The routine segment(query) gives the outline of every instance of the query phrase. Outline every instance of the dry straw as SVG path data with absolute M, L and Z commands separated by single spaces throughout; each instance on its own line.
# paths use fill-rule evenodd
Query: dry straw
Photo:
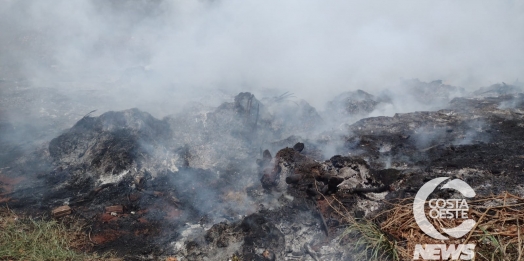
M 413 198 L 408 198 L 391 202 L 384 202 L 387 208 L 369 219 L 361 220 L 356 220 L 338 198 L 328 196 L 324 197 L 327 203 L 349 228 L 342 236 L 349 238 L 348 242 L 355 250 L 355 256 L 364 257 L 370 260 L 412 260 L 415 244 L 465 244 L 469 243 L 476 244 L 475 253 L 475 260 L 502 261 L 524 260 L 524 198 L 505 192 L 501 194 L 483 197 L 478 196 L 473 200 L 468 202 L 469 208 L 469 217 L 477 221 L 476 226 L 464 237 L 445 241 L 433 239 L 422 232 L 415 221 L 413 213 Z M 436 219 L 428 218 L 435 227 L 455 227 L 461 223 L 461 219 Z

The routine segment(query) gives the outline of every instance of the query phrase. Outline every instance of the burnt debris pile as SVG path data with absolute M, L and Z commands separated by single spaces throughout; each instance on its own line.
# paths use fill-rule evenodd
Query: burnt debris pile
M 346 92 L 340 95 L 334 100 L 329 103 L 330 107 L 329 112 L 339 114 L 343 116 L 365 116 L 373 112 L 377 107 L 381 103 L 387 102 L 390 100 L 380 98 L 370 94 L 362 90 Z
M 465 89 L 445 84 L 440 80 L 433 81 L 428 83 L 415 79 L 411 80 L 404 80 L 400 86 L 393 86 L 380 92 L 376 95 L 371 94 L 363 90 L 350 91 L 339 94 L 327 104 L 327 109 L 323 116 L 333 122 L 341 121 L 345 123 L 352 123 L 365 117 L 384 115 L 390 115 L 396 112 L 410 112 L 414 110 L 430 110 L 432 111 L 446 108 L 449 102 L 454 98 L 466 95 Z
M 343 240 L 348 215 L 357 219 L 371 216 L 385 208 L 384 200 L 395 200 L 412 197 L 425 181 L 438 176 L 455 177 L 465 180 L 480 195 L 500 194 L 503 190 L 523 195 L 524 176 L 522 158 L 524 130 L 524 96 L 518 86 L 496 85 L 465 95 L 463 90 L 438 82 L 424 83 L 414 81 L 407 85 L 412 99 L 422 103 L 438 99 L 437 109 L 362 118 L 396 106 L 399 98 L 387 93 L 375 96 L 361 90 L 343 94 L 326 106 L 333 116 L 320 112 L 304 101 L 293 101 L 286 95 L 258 100 L 252 93 L 240 93 L 231 101 L 214 108 L 195 103 L 178 113 L 159 119 L 137 109 L 106 112 L 97 117 L 83 116 L 76 124 L 42 146 L 4 162 L 0 174 L 0 201 L 23 211 L 53 214 L 57 219 L 62 215 L 73 215 L 89 221 L 91 239 L 98 250 L 113 250 L 130 260 L 161 259 L 170 256 L 185 260 L 227 260 L 238 256 L 246 260 L 351 260 L 352 253 Z M 333 207 L 334 202 L 344 207 L 343 212 Z M 1 128 L 9 128 L 9 123 L 2 123 Z

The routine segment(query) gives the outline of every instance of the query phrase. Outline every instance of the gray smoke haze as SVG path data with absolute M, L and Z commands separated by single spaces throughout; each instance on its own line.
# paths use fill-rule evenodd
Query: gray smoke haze
M 94 88 L 115 90 L 123 107 L 133 107 L 138 100 L 154 103 L 165 101 L 184 101 L 192 97 L 231 95 L 241 90 L 251 91 L 261 96 L 280 94 L 288 90 L 319 108 L 342 91 L 361 89 L 371 92 L 395 87 L 400 78 L 428 81 L 440 79 L 445 83 L 466 88 L 484 86 L 503 81 L 513 82 L 524 72 L 524 3 L 520 1 L 321 1 L 252 1 L 230 0 L 206 1 L 173 1 L 151 0 L 119 1 L 89 0 L 26 1 L 2 0 L 0 6 L 0 80 L 25 80 L 37 85 L 69 88 Z
M 16 149 L 21 143 L 35 139 L 50 140 L 95 109 L 94 117 L 110 110 L 120 110 L 138 107 L 159 119 L 167 115 L 179 115 L 171 125 L 175 138 L 173 148 L 189 148 L 186 155 L 195 154 L 191 168 L 205 169 L 213 181 L 226 180 L 228 191 L 204 187 L 205 183 L 190 170 L 181 172 L 172 183 L 177 191 L 201 183 L 203 193 L 188 194 L 188 201 L 199 212 L 215 210 L 213 219 L 255 212 L 254 203 L 261 203 L 270 208 L 280 203 L 275 195 L 253 199 L 244 189 L 252 184 L 260 184 L 254 165 L 237 170 L 229 167 L 244 161 L 276 139 L 269 132 L 267 140 L 258 129 L 257 140 L 243 143 L 233 133 L 243 128 L 250 116 L 234 125 L 227 121 L 233 110 L 213 114 L 217 106 L 240 92 L 250 91 L 266 106 L 272 115 L 280 117 L 272 123 L 294 126 L 280 138 L 296 135 L 302 136 L 288 145 L 273 145 L 279 149 L 300 141 L 316 128 L 320 137 L 314 145 L 321 149 L 326 160 L 336 154 L 348 154 L 348 144 L 339 142 L 337 130 L 348 137 L 347 125 L 365 116 L 392 115 L 396 113 L 440 108 L 458 93 L 443 98 L 427 95 L 431 100 L 417 100 L 408 81 L 417 78 L 424 83 L 442 79 L 442 84 L 462 87 L 471 90 L 501 82 L 511 83 L 522 77 L 524 70 L 524 1 L 512 0 L 367 1 L 315 0 L 263 1 L 241 0 L 52 0 L 0 0 L 0 146 Z M 342 119 L 325 105 L 343 93 L 361 89 L 379 98 L 387 96 L 389 102 L 380 103 L 370 114 Z M 422 150 L 439 143 L 447 133 L 445 128 L 433 130 L 420 128 L 416 146 Z M 482 138 L 483 122 L 474 122 L 454 144 L 465 144 Z M 157 150 L 165 153 L 151 154 L 159 161 L 166 159 L 166 166 L 172 167 L 170 147 L 158 146 Z M 391 146 L 386 144 L 380 148 L 386 168 L 392 167 Z M 5 148 L 0 154 L 0 167 L 17 158 Z M 274 97 L 288 93 L 292 98 L 278 103 Z M 38 89 L 34 93 L 17 95 L 25 88 Z M 349 155 L 359 155 L 362 149 L 350 147 Z M 140 144 L 148 150 L 157 144 Z M 28 97 L 11 101 L 7 97 Z M 310 123 L 302 119 L 321 119 Z M 28 145 L 25 152 L 34 150 Z M 303 99 L 319 111 L 313 110 Z

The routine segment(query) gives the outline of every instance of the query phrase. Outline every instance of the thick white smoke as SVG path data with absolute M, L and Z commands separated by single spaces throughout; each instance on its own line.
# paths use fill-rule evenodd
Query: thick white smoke
M 208 1 L 172 1 L 150 0 L 120 1 L 82 0 L 75 1 L 59 0 L 52 2 L 3 0 L 0 7 L 0 78 L 7 80 L 27 79 L 41 85 L 70 88 L 89 83 L 98 88 L 121 88 L 134 94 L 118 99 L 128 102 L 124 107 L 131 107 L 138 98 L 149 101 L 174 100 L 184 97 L 201 96 L 211 90 L 220 89 L 232 94 L 242 89 L 262 93 L 265 89 L 278 94 L 289 91 L 319 107 L 340 92 L 359 88 L 374 91 L 389 87 L 400 78 L 418 78 L 424 81 L 440 79 L 449 84 L 465 87 L 479 87 L 502 81 L 513 82 L 524 70 L 524 29 L 524 4 L 519 1 L 367 1 L 258 1 L 230 0 Z

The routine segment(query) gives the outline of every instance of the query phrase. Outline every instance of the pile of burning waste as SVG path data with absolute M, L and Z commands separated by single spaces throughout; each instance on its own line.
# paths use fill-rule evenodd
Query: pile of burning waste
M 498 85 L 460 97 L 455 96 L 459 89 L 435 81 L 418 88 L 413 97 L 431 97 L 430 90 L 437 91 L 443 106 L 434 110 L 370 117 L 378 108 L 387 108 L 396 101 L 385 94 L 374 96 L 363 91 L 342 94 L 328 106 L 338 117 L 327 117 L 304 101 L 290 102 L 282 96 L 258 100 L 252 93 L 240 93 L 231 101 L 214 108 L 196 104 L 160 120 L 139 109 L 106 112 L 96 117 L 85 114 L 72 126 L 52 139 L 3 162 L 0 171 L 0 202 L 17 211 L 38 215 L 47 214 L 56 219 L 74 217 L 89 223 L 89 236 L 96 252 L 112 251 L 128 260 L 272 260 L 329 260 L 398 259 L 411 258 L 416 244 L 437 243 L 424 236 L 413 220 L 412 199 L 425 183 L 437 177 L 448 177 L 462 180 L 471 186 L 478 197 L 472 200 L 469 216 L 479 222 L 465 240 L 478 243 L 477 249 L 500 253 L 507 251 L 520 258 L 523 250 L 520 224 L 524 223 L 520 206 L 524 195 L 523 146 L 520 141 L 524 135 L 524 96 L 518 86 Z M 487 252 L 478 252 L 477 258 L 489 260 Z M 450 197 L 454 192 L 444 191 L 439 196 Z M 2 123 L 2 132 L 11 125 Z M 500 240 L 501 236 L 513 236 L 507 240 Z

